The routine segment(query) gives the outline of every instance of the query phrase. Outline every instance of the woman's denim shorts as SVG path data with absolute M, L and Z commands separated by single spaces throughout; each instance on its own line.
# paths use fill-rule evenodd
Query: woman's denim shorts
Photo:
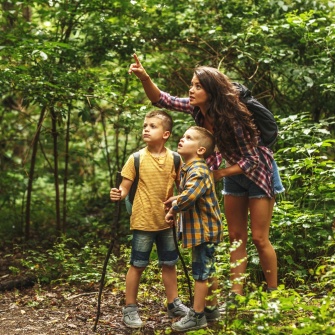
M 227 195 L 242 196 L 248 195 L 249 198 L 260 198 L 267 197 L 266 193 L 258 186 L 252 181 L 243 174 L 238 174 L 240 175 L 236 175 L 224 178 L 224 187 L 222 193 L 223 195 Z M 285 190 L 282 184 L 277 165 L 274 159 L 272 162 L 273 171 L 272 175 L 274 191 L 274 195 L 284 192 Z
M 160 266 L 165 265 L 172 266 L 176 264 L 178 260 L 178 253 L 175 244 L 173 234 L 173 228 L 157 231 L 147 231 L 133 230 L 133 234 L 131 256 L 130 264 L 136 267 L 146 267 L 149 263 L 150 254 L 152 250 L 154 242 L 156 245 L 156 247 Z

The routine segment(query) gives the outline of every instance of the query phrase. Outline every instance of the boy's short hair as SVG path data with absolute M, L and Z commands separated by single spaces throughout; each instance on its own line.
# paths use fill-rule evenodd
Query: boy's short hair
M 144 116 L 147 118 L 157 117 L 161 119 L 162 120 L 162 124 L 165 131 L 169 131 L 171 134 L 173 126 L 173 121 L 171 116 L 166 112 L 162 110 L 154 110 L 149 112 Z
M 213 134 L 208 130 L 202 127 L 196 126 L 192 126 L 188 129 L 192 129 L 196 131 L 199 135 L 199 143 L 202 147 L 206 148 L 206 153 L 205 151 L 204 157 L 205 159 L 209 157 L 214 152 L 215 148 L 215 140 Z

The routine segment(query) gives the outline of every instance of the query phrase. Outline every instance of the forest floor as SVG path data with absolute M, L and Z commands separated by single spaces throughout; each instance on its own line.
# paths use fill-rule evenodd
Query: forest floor
M 49 335 L 54 334 L 61 335 L 98 334 L 102 335 L 145 334 L 164 334 L 166 329 L 170 329 L 169 333 L 174 334 L 170 328 L 172 320 L 168 318 L 164 305 L 164 299 L 158 299 L 164 292 L 158 292 L 156 287 L 148 288 L 150 304 L 139 304 L 142 320 L 146 322 L 144 327 L 138 330 L 129 329 L 122 323 L 121 316 L 124 299 L 124 292 L 110 287 L 105 287 L 101 298 L 100 315 L 95 331 L 93 331 L 96 322 L 99 291 L 99 284 L 94 284 L 90 287 L 86 286 L 54 285 L 40 285 L 27 275 L 16 257 L 6 257 L 8 251 L 0 250 L 0 335 Z M 12 268 L 20 269 L 19 274 L 13 274 Z M 151 294 L 156 299 L 150 299 Z
M 87 292 L 83 292 L 73 287 L 56 286 L 44 288 L 36 286 L 20 290 L 16 289 L 0 293 L 0 335 L 46 335 L 55 334 L 59 335 L 68 334 L 74 335 L 85 334 L 154 334 L 159 329 L 163 330 L 170 327 L 171 322 L 168 318 L 162 306 L 158 305 L 150 305 L 150 318 L 147 317 L 145 327 L 138 331 L 134 331 L 125 327 L 121 320 L 121 309 L 120 302 L 122 298 L 120 293 L 109 292 L 105 289 L 102 296 L 100 309 L 101 313 L 95 332 L 93 330 L 96 321 L 98 294 L 99 289 L 97 286 L 97 291 Z

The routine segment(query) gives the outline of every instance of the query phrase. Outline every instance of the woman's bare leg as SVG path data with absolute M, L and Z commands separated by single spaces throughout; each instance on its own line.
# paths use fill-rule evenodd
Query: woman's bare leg
M 269 239 L 269 232 L 272 216 L 274 203 L 275 199 L 263 198 L 255 198 L 249 200 L 251 224 L 252 238 L 253 242 L 257 249 L 259 256 L 263 272 L 269 288 L 276 288 L 278 279 L 277 278 L 277 258 L 276 253 Z
M 239 294 L 243 294 L 243 277 L 246 271 L 247 263 L 247 255 L 246 246 L 248 235 L 248 202 L 249 200 L 247 196 L 239 196 L 225 195 L 224 200 L 225 215 L 227 220 L 229 237 L 231 245 L 235 241 L 242 244 L 230 253 L 231 270 L 232 292 Z

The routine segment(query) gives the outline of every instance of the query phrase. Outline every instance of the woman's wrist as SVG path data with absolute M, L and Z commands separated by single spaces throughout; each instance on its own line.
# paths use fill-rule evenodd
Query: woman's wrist
M 146 76 L 144 78 L 140 78 L 141 82 L 144 82 L 150 79 L 150 77 L 147 73 Z
M 226 169 L 220 169 L 218 170 L 213 170 L 214 179 L 216 182 L 220 180 L 226 176 L 226 172 L 225 174 L 226 170 L 225 172 Z
M 223 178 L 226 176 L 226 169 L 222 168 L 224 169 L 220 169 L 220 177 Z

